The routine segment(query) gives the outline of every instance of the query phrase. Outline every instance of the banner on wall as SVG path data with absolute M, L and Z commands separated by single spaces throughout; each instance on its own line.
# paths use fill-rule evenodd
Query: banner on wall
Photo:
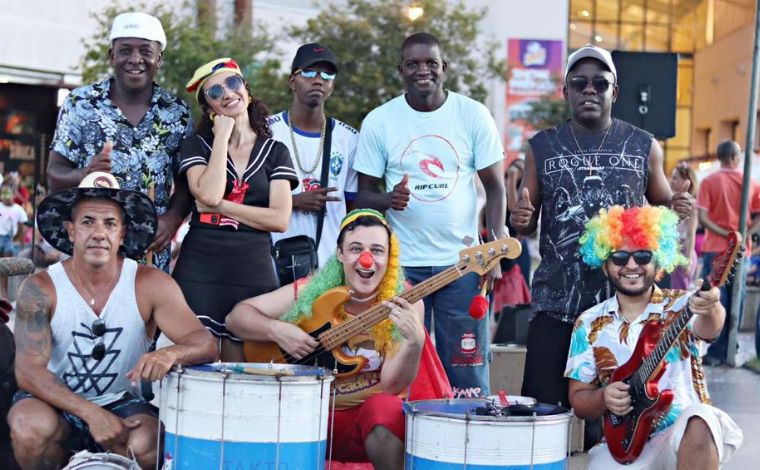
M 529 140 L 536 132 L 525 119 L 525 115 L 531 111 L 531 103 L 547 95 L 561 97 L 563 66 L 564 40 L 507 39 L 507 78 L 506 97 L 505 148 L 508 162 L 516 158 L 523 157 Z

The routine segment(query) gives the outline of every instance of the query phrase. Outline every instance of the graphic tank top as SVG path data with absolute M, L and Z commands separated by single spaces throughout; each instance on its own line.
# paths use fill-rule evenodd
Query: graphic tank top
M 590 133 L 572 132 L 569 120 L 557 127 L 538 132 L 530 141 L 534 157 L 542 201 L 540 220 L 540 247 L 541 261 L 533 277 L 531 292 L 534 313 L 542 311 L 560 320 L 572 323 L 580 313 L 612 296 L 612 289 L 601 270 L 588 267 L 580 260 L 578 240 L 587 221 L 598 213 L 599 209 L 615 205 L 627 207 L 643 205 L 648 181 L 648 160 L 653 138 L 651 134 L 623 121 L 613 119 L 605 139 L 605 131 Z
M 138 264 L 133 260 L 125 258 L 119 278 L 99 317 L 94 312 L 72 284 L 61 263 L 57 263 L 49 267 L 48 272 L 54 284 L 57 300 L 51 323 L 53 343 L 48 369 L 65 383 L 75 393 L 101 406 L 117 401 L 128 392 L 140 397 L 139 385 L 134 387 L 124 375 L 134 367 L 141 356 L 148 351 L 151 342 L 146 333 L 144 321 L 138 309 L 135 291 L 135 281 Z M 92 357 L 92 351 L 101 340 L 106 348 L 106 355 L 99 361 Z M 94 334 L 92 324 L 99 318 L 105 323 L 105 333 L 99 337 Z

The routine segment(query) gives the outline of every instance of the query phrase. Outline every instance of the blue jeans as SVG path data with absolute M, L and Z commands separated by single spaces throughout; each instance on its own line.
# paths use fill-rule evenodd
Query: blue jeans
M 469 305 L 475 295 L 479 294 L 478 285 L 479 278 L 475 273 L 470 273 L 425 298 L 425 325 L 429 332 L 433 323 L 436 348 L 456 397 L 471 397 L 489 394 L 489 331 L 488 318 L 476 320 L 469 315 Z M 416 284 L 446 270 L 449 266 L 404 267 L 407 278 L 412 284 Z
M 738 282 L 741 287 L 739 315 L 738 316 L 737 325 L 741 324 L 743 313 L 745 295 L 746 291 L 745 284 L 745 279 L 740 279 L 734 278 L 733 282 L 729 285 L 720 288 L 720 301 L 726 311 L 726 318 L 723 327 L 719 336 L 713 343 L 709 345 L 706 355 L 724 362 L 727 360 L 728 338 L 730 327 L 732 299 L 732 292 L 733 283 Z M 703 267 L 701 275 L 703 279 L 711 272 L 712 266 L 712 262 L 717 253 L 703 253 Z

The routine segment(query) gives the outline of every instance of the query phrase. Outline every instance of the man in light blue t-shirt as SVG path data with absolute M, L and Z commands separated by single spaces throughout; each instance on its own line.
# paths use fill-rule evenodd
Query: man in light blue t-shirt
M 400 241 L 401 249 L 400 260 L 411 283 L 419 283 L 456 263 L 465 237 L 478 240 L 475 176 L 480 178 L 486 190 L 485 214 L 489 237 L 502 237 L 505 218 L 505 190 L 503 180 L 503 150 L 494 121 L 486 107 L 472 99 L 443 89 L 448 63 L 443 59 L 438 40 L 429 33 L 414 33 L 402 43 L 399 71 L 405 83 L 405 94 L 395 98 L 370 112 L 362 123 L 354 167 L 359 175 L 358 207 L 369 207 L 384 211 Z M 428 328 L 434 323 L 436 347 L 457 396 L 472 396 L 489 393 L 488 354 L 489 333 L 487 320 L 476 320 L 468 315 L 469 304 L 479 289 L 479 277 L 470 273 L 425 299 L 425 323 Z M 488 277 L 500 277 L 499 266 Z

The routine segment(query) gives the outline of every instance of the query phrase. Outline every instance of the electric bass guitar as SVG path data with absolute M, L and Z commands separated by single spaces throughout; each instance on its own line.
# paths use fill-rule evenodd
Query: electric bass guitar
M 319 342 L 319 346 L 309 355 L 301 359 L 296 359 L 284 351 L 274 342 L 245 341 L 244 345 L 245 361 L 264 363 L 268 362 L 311 365 L 315 365 L 337 371 L 337 377 L 347 377 L 358 373 L 365 366 L 366 358 L 360 355 L 352 356 L 346 354 L 340 349 L 350 338 L 368 329 L 387 318 L 391 309 L 381 304 L 375 305 L 359 315 L 347 320 L 341 320 L 339 313 L 342 307 L 350 298 L 349 287 L 342 286 L 328 290 L 315 300 L 312 306 L 312 316 L 296 324 Z M 502 239 L 460 250 L 459 263 L 432 277 L 418 284 L 398 295 L 412 304 L 471 272 L 483 275 L 488 272 L 503 258 L 515 259 L 521 254 L 521 243 L 516 239 L 508 237 Z
M 658 383 L 666 368 L 663 358 L 682 333 L 693 314 L 687 304 L 666 329 L 663 320 L 648 322 L 643 328 L 635 348 L 629 361 L 615 370 L 610 379 L 610 383 L 621 381 L 629 385 L 632 410 L 624 416 L 619 416 L 609 411 L 604 414 L 603 429 L 609 451 L 615 460 L 622 464 L 632 463 L 641 453 L 652 430 L 665 415 L 674 398 L 672 390 L 666 389 L 659 392 Z M 724 286 L 733 276 L 735 267 L 743 249 L 740 232 L 731 232 L 728 237 L 728 248 L 714 259 L 711 273 L 702 285 L 702 290 Z

